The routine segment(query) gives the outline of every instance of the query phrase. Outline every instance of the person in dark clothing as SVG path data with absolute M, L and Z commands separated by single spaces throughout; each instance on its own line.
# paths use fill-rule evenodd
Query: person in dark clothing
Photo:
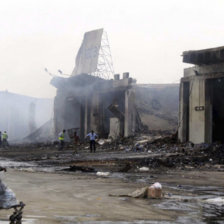
M 80 139 L 78 135 L 77 136 L 77 132 L 74 132 L 74 137 L 73 135 L 74 139 L 74 145 L 76 145 L 80 144 Z
M 79 136 L 78 136 L 76 131 L 75 130 L 73 137 L 73 147 L 76 153 L 78 149 L 78 145 L 80 145 L 80 140 Z
M 90 141 L 90 152 L 96 152 L 96 146 L 95 141 L 97 137 L 97 135 L 98 134 L 94 133 L 93 129 L 89 134 L 88 133 L 86 137 L 89 137 Z

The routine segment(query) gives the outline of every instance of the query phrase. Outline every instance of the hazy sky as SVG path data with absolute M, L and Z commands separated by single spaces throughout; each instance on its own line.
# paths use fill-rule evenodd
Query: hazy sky
M 171 83 L 178 82 L 183 73 L 183 68 L 190 65 L 183 64 L 181 55 L 184 50 L 202 49 L 224 45 L 224 0 L 106 0 L 0 0 L 0 58 L 1 62 L 0 73 L 0 90 L 6 90 L 17 93 L 39 97 L 53 97 L 56 89 L 49 84 L 51 77 L 43 71 L 46 66 L 53 74 L 59 69 L 70 75 L 75 65 L 75 58 L 83 37 L 84 32 L 95 29 L 104 28 L 108 33 L 116 74 L 129 71 L 131 76 L 137 79 L 138 83 Z

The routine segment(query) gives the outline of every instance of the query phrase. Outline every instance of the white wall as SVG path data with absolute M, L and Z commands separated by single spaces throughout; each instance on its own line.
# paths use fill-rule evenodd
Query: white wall
M 205 110 L 200 111 L 196 111 L 195 108 L 197 106 L 204 106 L 205 108 L 205 78 L 203 77 L 194 76 L 192 80 L 190 82 L 190 89 L 189 110 L 189 141 L 190 141 L 196 144 L 199 143 L 205 142 Z

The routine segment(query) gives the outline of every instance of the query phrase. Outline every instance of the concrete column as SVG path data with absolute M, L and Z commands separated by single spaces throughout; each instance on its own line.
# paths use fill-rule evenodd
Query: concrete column
M 86 136 L 89 130 L 88 129 L 88 99 L 89 98 L 85 97 L 84 110 L 84 136 Z
M 99 94 L 94 94 L 92 98 L 92 102 L 89 103 L 91 103 L 90 114 L 90 129 L 96 131 L 94 132 L 98 132 L 98 128 L 99 124 L 98 119 L 99 121 L 98 117 L 99 111 Z
M 189 108 L 190 106 L 189 115 L 189 141 L 190 141 L 196 144 L 205 142 L 205 109 L 203 109 L 197 110 L 197 108 L 202 107 L 200 108 L 205 108 L 205 79 L 202 75 L 202 77 L 195 76 L 190 82 L 190 91 Z
M 183 117 L 184 113 L 184 99 L 183 95 L 184 89 L 184 83 L 182 82 L 180 83 L 179 96 L 179 114 L 178 129 L 178 138 L 180 142 L 184 142 L 185 140 L 183 131 L 184 115 Z
M 127 137 L 133 135 L 135 131 L 136 116 L 135 105 L 135 94 L 133 89 L 129 89 L 125 91 L 125 110 L 124 127 L 124 137 Z

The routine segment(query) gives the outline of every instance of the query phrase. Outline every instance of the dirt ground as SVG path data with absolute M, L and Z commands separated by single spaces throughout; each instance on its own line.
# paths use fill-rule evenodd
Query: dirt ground
M 5 178 L 7 185 L 11 187 L 16 194 L 18 199 L 23 200 L 26 204 L 24 218 L 38 217 L 38 221 L 34 223 L 60 223 L 64 218 L 64 221 L 72 219 L 71 221 L 106 220 L 118 221 L 149 220 L 171 220 L 175 217 L 175 213 L 171 214 L 166 214 L 166 212 L 160 211 L 158 217 L 158 211 L 150 205 L 149 201 L 145 200 L 138 200 L 129 198 L 124 200 L 116 197 L 109 197 L 109 193 L 128 193 L 133 191 L 139 186 L 136 184 L 125 183 L 120 180 L 114 179 L 101 178 L 87 175 L 77 175 L 46 173 L 18 172 L 20 171 L 9 170 Z M 9 211 L 1 211 L 1 217 L 4 217 Z
M 164 163 L 164 159 L 172 161 L 181 157 L 184 158 L 184 154 L 178 153 L 155 152 L 151 153 L 143 152 L 132 152 L 128 153 L 124 151 L 106 151 L 98 149 L 96 153 L 89 153 L 87 148 L 76 152 L 72 149 L 61 151 L 53 147 L 25 147 L 10 147 L 9 149 L 0 149 L 0 165 L 8 167 L 8 172 L 4 174 L 2 178 L 5 183 L 16 193 L 18 200 L 22 200 L 26 205 L 24 210 L 23 221 L 24 224 L 44 224 L 50 223 L 71 224 L 75 223 L 88 224 L 112 224 L 117 223 L 128 224 L 132 223 L 141 224 L 204 223 L 224 223 L 224 208 L 218 209 L 204 206 L 204 200 L 211 198 L 224 197 L 224 181 L 223 177 L 224 173 L 222 166 L 214 169 L 217 164 L 212 164 L 209 160 L 204 162 L 202 166 L 196 168 L 187 164 L 170 168 Z M 108 194 L 118 195 L 128 194 L 139 188 L 147 186 L 159 181 L 163 186 L 164 198 L 160 200 L 156 199 L 136 199 L 128 197 L 112 197 Z M 110 175 L 104 178 L 96 175 L 96 172 L 88 173 L 63 171 L 65 167 L 73 166 L 92 167 L 97 171 L 110 171 Z M 12 210 L 1 210 L 0 215 L 0 223 L 7 223 L 8 216 L 12 214 Z M 139 172 L 139 165 L 147 165 L 150 169 L 146 172 Z M 158 165 L 154 168 L 149 166 L 155 162 Z M 217 220 L 220 222 L 213 222 Z
M 24 215 L 25 223 L 39 223 L 43 224 L 48 223 L 84 223 L 90 221 L 113 221 L 118 223 L 121 221 L 127 221 L 133 224 L 135 220 L 144 220 L 159 221 L 171 221 L 168 223 L 174 223 L 177 218 L 185 213 L 181 211 L 174 211 L 160 209 L 154 206 L 162 200 L 137 199 L 120 197 L 110 197 L 109 194 L 124 194 L 129 193 L 140 187 L 148 185 L 150 183 L 139 183 L 127 181 L 123 179 L 111 178 L 102 178 L 95 175 L 77 173 L 67 174 L 63 173 L 59 174 L 54 173 L 34 172 L 18 171 L 10 168 L 4 175 L 3 179 L 7 184 L 16 194 L 18 199 L 24 201 L 26 204 Z M 224 186 L 223 172 L 207 172 L 189 171 L 187 172 L 170 172 L 162 174 L 153 174 L 155 177 L 150 182 L 158 181 L 163 184 L 165 193 L 177 193 L 177 191 L 169 186 L 185 185 L 194 186 Z M 7 216 L 12 212 L 9 210 L 1 210 L 0 215 L 0 220 L 7 220 Z M 146 176 L 152 174 L 145 174 Z M 162 199 L 163 201 L 168 199 Z

